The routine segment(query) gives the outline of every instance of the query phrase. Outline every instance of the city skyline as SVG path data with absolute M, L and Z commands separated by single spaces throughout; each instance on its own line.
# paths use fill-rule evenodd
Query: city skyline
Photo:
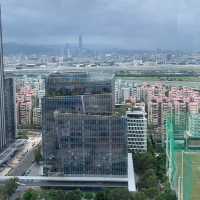
M 62 0 L 36 0 L 32 1 L 22 0 L 0 0 L 0 184 L 0 199 L 12 199 L 27 200 L 33 198 L 39 200 L 43 199 L 110 200 L 166 199 L 175 200 L 199 200 L 200 174 L 200 41 L 198 36 L 200 32 L 199 24 L 200 4 L 197 0 L 164 1 L 156 0 L 87 0 L 83 1 L 79 0 L 68 1 Z
M 169 49 L 198 50 L 200 42 L 198 35 L 199 35 L 198 21 L 199 17 L 199 2 L 195 0 L 188 2 L 181 0 L 177 2 L 170 0 L 163 2 L 156 0 L 146 0 L 142 2 L 137 0 L 131 1 L 132 0 L 103 1 L 97 0 L 92 2 L 88 0 L 83 3 L 79 0 L 73 1 L 37 1 L 31 1 L 1 0 L 3 8 L 4 30 L 6 36 L 5 41 L 12 42 L 34 44 L 62 44 L 68 42 L 75 43 L 77 36 L 81 33 L 84 38 L 85 44 L 91 45 L 131 49 L 154 49 L 158 48 Z

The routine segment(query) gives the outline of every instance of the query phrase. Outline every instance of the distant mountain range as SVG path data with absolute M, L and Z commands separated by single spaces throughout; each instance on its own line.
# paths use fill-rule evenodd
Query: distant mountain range
M 43 55 L 41 54 L 50 55 L 59 55 L 63 54 L 63 52 L 64 46 L 60 45 L 33 45 L 25 44 L 9 43 L 5 43 L 4 46 L 4 51 L 5 55 L 27 55 L 34 54 Z
M 42 45 L 27 44 L 9 43 L 5 43 L 4 46 L 4 54 L 7 55 L 30 55 L 34 54 L 39 55 L 54 55 L 63 56 L 65 51 L 66 54 L 66 49 L 67 45 L 46 45 L 40 44 Z M 153 53 L 151 52 L 155 53 L 158 52 L 158 50 L 151 50 L 153 51 L 147 50 L 136 50 L 130 49 L 110 48 L 106 48 L 108 47 L 103 48 L 102 46 L 90 45 L 85 45 L 85 49 L 92 51 L 104 53 L 113 53 L 131 55 L 137 53 L 135 54 Z M 77 45 L 75 44 L 68 44 L 68 48 L 69 46 L 72 51 L 72 52 L 76 52 L 78 49 Z M 163 50 L 159 50 L 159 54 L 160 52 L 165 53 L 173 53 L 177 52 L 178 51 Z

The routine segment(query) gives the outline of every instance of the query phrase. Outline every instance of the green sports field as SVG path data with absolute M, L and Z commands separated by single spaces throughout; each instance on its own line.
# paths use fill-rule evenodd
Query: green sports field
M 179 188 L 179 194 L 180 200 L 200 200 L 200 152 L 178 152 L 177 155 L 176 164 L 177 162 L 177 185 Z M 178 185 L 178 181 L 179 179 L 179 183 Z

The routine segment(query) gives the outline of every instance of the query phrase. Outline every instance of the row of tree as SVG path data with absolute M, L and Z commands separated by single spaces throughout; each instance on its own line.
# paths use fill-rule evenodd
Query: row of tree
M 143 200 L 143 194 L 137 193 L 129 193 L 127 189 L 121 188 L 117 188 L 119 189 L 107 189 L 107 190 L 94 193 L 90 192 L 81 192 L 80 190 L 70 191 L 72 192 L 67 192 L 55 190 L 34 190 L 30 189 L 24 193 L 21 199 L 19 200 Z
M 149 144 L 149 149 L 147 153 L 139 154 L 133 154 L 134 168 L 135 172 L 139 178 L 137 184 L 139 199 L 146 200 L 177 200 L 176 195 L 174 191 L 172 191 L 168 182 L 168 179 L 166 175 L 166 155 L 164 150 L 162 150 L 158 153 L 152 144 Z

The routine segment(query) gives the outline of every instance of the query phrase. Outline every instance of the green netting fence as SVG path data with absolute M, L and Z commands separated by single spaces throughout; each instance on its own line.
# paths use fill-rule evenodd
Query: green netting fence
M 200 149 L 188 149 L 186 145 L 186 137 L 185 135 L 187 130 L 187 126 L 182 127 L 178 125 L 174 118 L 175 117 L 171 117 L 167 120 L 166 127 L 166 136 L 167 140 L 166 144 L 167 164 L 167 169 L 169 180 L 171 186 L 176 192 L 179 200 L 200 200 Z M 181 127 L 180 129 L 177 128 Z

